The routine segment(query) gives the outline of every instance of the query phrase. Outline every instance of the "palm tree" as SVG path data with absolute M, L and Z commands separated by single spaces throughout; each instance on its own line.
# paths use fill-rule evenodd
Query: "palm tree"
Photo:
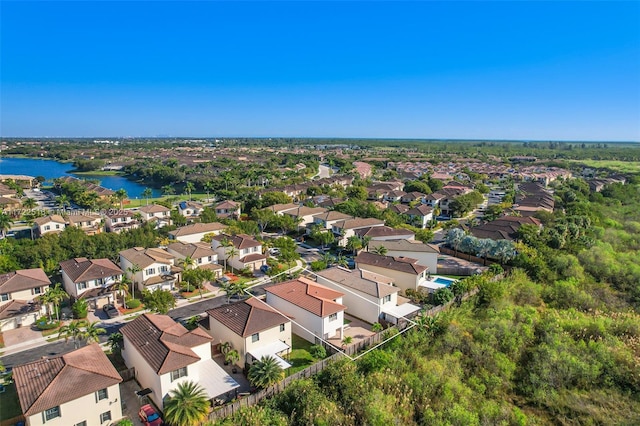
M 64 209 L 69 206 L 70 206 L 70 202 L 69 197 L 65 194 L 63 194 L 59 196 L 58 195 L 57 200 L 58 202 L 63 209 Z
M 284 371 L 274 356 L 267 355 L 258 360 L 253 363 L 250 368 L 247 376 L 252 385 L 261 388 L 266 388 L 282 380 L 284 376 Z
M 171 195 L 175 194 L 175 190 L 173 186 L 171 185 L 165 185 L 161 187 L 162 194 L 165 195 Z
M 189 181 L 187 181 L 185 185 L 185 192 L 189 195 L 189 199 L 191 202 L 191 194 L 195 187 L 193 183 Z
M 123 304 L 123 306 L 126 310 L 126 296 L 128 293 L 129 287 L 129 283 L 130 281 L 128 277 L 124 276 L 123 275 L 122 279 L 116 282 L 113 287 L 116 292 L 120 294 Z M 116 300 L 116 298 L 113 299 Z
M 27 209 L 31 209 L 36 207 L 38 204 L 36 200 L 32 198 L 27 198 L 22 202 L 22 206 Z
M 351 344 L 353 340 L 353 337 L 351 336 L 346 336 L 342 339 L 342 343 L 343 347 L 345 347 Z
M 149 197 L 151 197 L 153 193 L 151 189 L 152 188 L 146 187 L 140 195 L 146 199 L 146 205 L 148 205 L 149 201 Z
M 226 237 L 224 237 L 220 242 L 220 246 L 224 248 L 225 252 L 224 261 L 224 269 L 226 270 L 227 265 L 227 261 L 228 255 L 227 257 L 226 252 L 229 247 L 233 247 L 233 245 L 231 241 Z
M 83 321 L 71 321 L 70 323 L 64 326 L 60 327 L 58 337 L 65 337 L 65 343 L 68 342 L 69 338 L 72 338 L 74 342 L 74 348 L 77 349 L 79 348 L 79 340 L 81 340 L 84 334 L 82 327 L 84 326 L 85 322 Z
M 164 407 L 165 420 L 169 423 L 176 426 L 191 426 L 199 424 L 205 420 L 209 412 L 209 399 L 204 389 L 194 382 L 189 381 L 178 383 L 176 389 L 169 391 L 169 398 Z
M 53 303 L 56 311 L 57 320 L 59 320 L 59 310 L 60 312 L 59 306 L 61 302 L 65 299 L 69 298 L 68 294 L 65 291 L 62 287 L 60 283 L 58 283 L 47 292 L 49 300 Z
M 121 333 L 117 332 L 109 335 L 107 342 L 113 354 L 121 350 L 123 346 L 123 336 Z
M 34 218 L 30 217 L 26 218 L 25 219 L 25 224 L 29 227 L 31 239 L 32 241 L 34 238 L 34 232 L 33 234 L 34 228 L 33 230 L 35 223 Z
M 51 296 L 51 291 L 46 291 L 45 293 L 41 294 L 38 298 L 38 299 L 40 303 L 45 305 L 46 307 L 47 314 L 49 319 L 49 322 L 51 322 L 51 310 L 52 312 L 51 306 L 54 302 L 54 300 Z
M 225 250 L 227 259 L 228 260 L 234 257 L 239 255 L 239 250 L 237 249 L 232 245 L 230 247 Z M 231 265 L 232 273 L 234 273 L 234 268 L 232 262 Z
M 374 249 L 369 250 L 370 252 L 381 256 L 385 256 L 387 254 L 388 250 L 385 246 L 381 245 L 378 246 L 373 248 Z
M 446 235 L 445 239 L 446 243 L 455 249 L 455 255 L 457 255 L 457 251 L 462 241 L 465 236 L 465 234 L 463 230 L 459 228 L 455 228 L 449 230 Z
M 81 336 L 85 339 L 87 343 L 99 342 L 99 335 L 106 333 L 106 329 L 98 326 L 99 321 L 94 321 L 94 322 L 86 324 Z
M 195 259 L 194 259 L 190 256 L 186 256 L 185 258 L 180 261 L 180 262 L 185 270 L 187 270 L 192 269 L 192 268 L 195 264 Z
M 142 270 L 139 265 L 135 264 L 132 264 L 132 266 L 128 267 L 127 270 L 132 276 L 132 281 L 133 285 L 131 286 L 132 292 L 132 298 L 135 298 L 135 288 L 137 285 L 136 279 L 136 275 L 137 273 L 142 271 Z
M 477 255 L 483 259 L 483 265 L 486 265 L 486 259 L 489 254 L 493 251 L 495 245 L 495 241 L 486 237 L 485 239 L 479 239 L 477 243 Z
M 214 185 L 212 181 L 208 181 L 204 184 L 204 188 L 207 194 L 207 200 L 211 199 L 210 198 L 210 192 L 214 189 Z
M 116 191 L 114 195 L 117 201 L 119 202 L 120 208 L 121 210 L 123 207 L 123 202 L 127 197 L 128 196 L 127 191 L 123 188 L 121 188 Z
M 363 247 L 362 241 L 359 236 L 355 235 L 348 238 L 347 241 L 346 247 L 348 250 L 352 250 L 353 254 L 356 255 L 358 251 L 362 249 Z
M 10 216 L 3 212 L 1 213 L 0 214 L 0 234 L 3 238 L 6 236 L 6 232 L 10 229 L 13 222 L 10 217 Z

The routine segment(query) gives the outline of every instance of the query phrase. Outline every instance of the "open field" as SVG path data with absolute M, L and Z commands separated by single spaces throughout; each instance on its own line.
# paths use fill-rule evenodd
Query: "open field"
M 640 173 L 640 162 L 629 161 L 607 160 L 567 160 L 569 161 L 583 164 L 589 167 L 596 168 L 604 168 L 623 173 Z

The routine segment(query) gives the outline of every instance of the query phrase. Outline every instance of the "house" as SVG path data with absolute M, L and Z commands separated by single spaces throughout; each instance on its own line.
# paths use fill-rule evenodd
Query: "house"
M 166 250 L 177 258 L 177 263 L 180 263 L 188 257 L 194 262 L 193 267 L 208 269 L 214 272 L 216 278 L 223 276 L 223 266 L 218 264 L 218 254 L 212 249 L 210 244 L 202 242 L 190 243 L 176 242 L 168 245 Z
M 417 259 L 402 257 L 384 256 L 362 251 L 355 259 L 357 269 L 361 269 L 387 276 L 393 279 L 394 284 L 399 287 L 402 291 L 410 290 L 417 290 L 420 283 L 427 280 L 428 267 L 419 264 Z
M 0 332 L 1 332 L 33 324 L 43 312 L 43 309 L 36 298 L 47 291 L 51 283 L 49 279 L 41 268 L 19 270 L 0 275 Z
M 270 211 L 276 214 L 281 215 L 285 212 L 292 210 L 298 209 L 300 206 L 299 204 L 291 203 L 287 203 L 285 204 L 275 204 L 271 206 L 263 208 L 262 210 L 265 210 Z
M 60 356 L 49 358 L 45 357 L 36 361 L 13 367 L 13 374 L 18 398 L 27 426 L 68 426 L 72 425 L 95 426 L 104 426 L 122 418 L 122 401 L 119 385 L 122 379 L 98 344 L 94 343 Z
M 387 192 L 383 195 L 383 200 L 389 203 L 398 202 L 400 202 L 402 198 L 406 195 L 406 192 L 405 192 L 401 190 L 395 190 Z
M 342 303 L 343 293 L 321 285 L 306 278 L 302 277 L 265 287 L 267 304 L 279 311 L 288 314 L 294 319 L 292 329 L 294 333 L 312 343 L 317 344 L 324 340 L 335 337 L 342 338 L 344 329 L 344 312 L 346 308 Z
M 262 253 L 262 244 L 249 235 L 243 234 L 232 235 L 220 234 L 212 238 L 212 248 L 217 252 L 219 259 L 223 259 L 235 269 L 243 269 L 248 268 L 252 271 L 258 271 L 261 267 L 267 263 L 267 256 Z
M 155 223 L 155 228 L 160 228 L 168 225 L 172 225 L 172 221 L 170 215 L 171 210 L 164 206 L 156 204 L 153 204 L 141 207 L 136 210 L 142 214 L 142 219 L 146 222 L 150 222 Z
M 373 227 L 357 229 L 354 234 L 362 238 L 367 237 L 372 241 L 389 240 L 403 239 L 412 240 L 415 238 L 415 233 L 410 230 L 403 228 L 393 228 L 385 226 L 375 226 Z
M 127 323 L 120 330 L 123 336 L 122 356 L 128 368 L 135 368 L 135 377 L 142 387 L 152 390 L 148 396 L 162 410 L 171 390 L 175 390 L 180 383 L 191 381 L 202 387 L 210 399 L 226 394 L 239 387 L 238 383 L 231 377 L 212 359 L 211 348 L 213 339 L 200 327 L 190 331 L 167 315 L 156 315 L 146 313 Z
M 386 208 L 396 214 L 401 215 L 405 214 L 410 208 L 410 207 L 404 204 L 391 204 Z
M 433 209 L 427 205 L 421 204 L 406 211 L 405 213 L 410 219 L 413 225 L 422 229 L 427 228 L 429 224 L 433 219 Z
M 105 214 L 105 223 L 107 232 L 118 233 L 127 230 L 132 230 L 137 228 L 140 226 L 140 222 L 136 218 L 136 212 L 129 210 L 118 210 L 114 211 L 110 211 Z
M 274 310 L 262 300 L 251 298 L 233 304 L 221 306 L 207 311 L 209 318 L 209 333 L 216 342 L 229 342 L 233 348 L 239 352 L 240 357 L 236 364 L 246 369 L 254 362 L 266 355 L 271 355 L 276 359 L 283 369 L 290 367 L 289 363 L 281 357 L 289 353 L 291 346 L 291 323 L 290 319 Z
M 411 258 L 416 259 L 418 264 L 427 267 L 429 271 L 435 273 L 437 270 L 438 256 L 440 252 L 438 245 L 427 244 L 419 241 L 404 239 L 398 239 L 394 240 L 383 240 L 371 241 L 369 244 L 369 251 L 372 251 L 382 246 L 386 248 L 388 256 Z
M 338 222 L 346 220 L 353 219 L 353 216 L 336 211 L 330 211 L 323 213 L 314 215 L 313 223 L 308 226 L 306 232 L 309 236 L 315 227 L 319 227 L 322 229 L 331 230 L 333 225 Z
M 282 216 L 291 216 L 298 225 L 298 229 L 306 227 L 314 223 L 314 215 L 325 213 L 327 209 L 320 207 L 314 207 L 298 206 L 298 208 L 289 210 L 282 212 Z
M 65 229 L 66 225 L 66 220 L 62 216 L 58 215 L 50 215 L 48 216 L 40 217 L 33 220 L 34 224 L 35 233 L 38 238 L 48 233 L 57 233 L 61 232 Z
M 220 218 L 239 218 L 241 214 L 241 204 L 230 200 L 226 200 L 216 205 L 214 208 L 216 216 Z
M 445 194 L 438 192 L 434 192 L 436 193 L 429 194 L 425 196 L 424 200 L 424 204 L 434 209 L 438 208 L 440 204 L 441 201 L 446 198 Z
M 11 196 L 0 196 L 0 210 L 14 209 L 19 208 L 23 205 L 22 204 L 20 200 L 16 198 L 12 198 Z
M 102 220 L 103 220 L 100 215 L 90 214 L 86 215 L 80 214 L 69 214 L 68 217 L 68 222 L 69 226 L 74 226 L 79 228 L 84 231 L 88 235 L 93 235 L 101 233 L 103 231 Z
M 399 318 L 411 316 L 420 310 L 420 307 L 407 303 L 399 303 L 398 293 L 400 289 L 394 286 L 392 279 L 383 275 L 363 270 L 351 270 L 340 267 L 334 267 L 317 272 L 317 282 L 327 287 L 344 293 L 343 302 L 347 307 L 350 315 L 372 324 L 384 320 L 395 323 Z
M 114 284 L 121 281 L 123 271 L 109 259 L 96 259 L 92 260 L 82 257 L 67 260 L 60 262 L 61 272 L 65 291 L 74 299 L 85 299 L 96 309 L 101 308 L 104 304 L 113 303 Z
M 179 279 L 182 269 L 175 265 L 176 256 L 160 248 L 149 248 L 135 247 L 120 252 L 120 266 L 129 279 L 135 283 L 137 289 L 141 291 L 145 289 L 150 291 L 161 290 L 173 290 L 175 282 Z
M 332 231 L 336 236 L 336 244 L 344 247 L 347 243 L 347 241 L 350 237 L 355 235 L 356 230 L 366 228 L 382 226 L 385 224 L 384 220 L 373 218 L 353 218 L 334 223 L 332 226 Z
M 178 203 L 177 209 L 179 214 L 183 216 L 189 220 L 193 220 L 199 217 L 203 209 L 203 205 L 201 203 L 190 201 L 182 201 Z
M 215 222 L 211 223 L 199 223 L 183 226 L 175 230 L 169 232 L 169 240 L 175 240 L 187 243 L 193 243 L 202 241 L 206 234 L 218 235 L 227 227 L 219 222 Z
M 407 193 L 401 197 L 401 203 L 405 204 L 409 204 L 415 201 L 422 203 L 424 202 L 426 195 L 426 194 L 416 191 L 411 192 Z
M 544 186 L 538 183 L 532 182 L 527 182 L 518 185 L 518 190 L 515 202 L 513 206 L 513 210 L 523 216 L 532 216 L 538 211 L 546 211 L 552 213 L 554 209 L 555 203 L 553 195 L 550 191 L 546 190 Z
M 529 216 L 520 217 L 514 216 L 504 216 L 481 225 L 469 228 L 469 233 L 477 238 L 488 238 L 496 241 L 501 239 L 510 240 L 516 240 L 518 235 L 518 231 L 522 225 L 527 224 L 542 228 L 542 224 L 537 218 Z

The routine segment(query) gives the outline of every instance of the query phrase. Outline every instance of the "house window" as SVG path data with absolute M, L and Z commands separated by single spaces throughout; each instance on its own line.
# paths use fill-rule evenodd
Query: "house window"
M 256 342 L 260 340 L 259 333 L 256 333 L 251 336 L 252 340 L 252 342 Z
M 103 285 L 104 282 L 103 279 L 96 279 L 96 286 L 100 286 Z
M 175 370 L 171 372 L 171 380 L 172 382 L 182 377 L 188 376 L 187 375 L 187 367 L 182 367 L 182 368 Z
M 99 390 L 96 394 L 97 400 L 98 401 L 105 399 L 108 399 L 108 392 L 107 388 Z
M 60 407 L 58 406 L 57 406 L 47 410 L 46 409 L 44 413 L 45 421 L 48 421 L 55 418 L 60 417 L 61 417 Z
M 110 421 L 111 421 L 111 412 L 109 411 L 105 412 L 100 414 L 100 423 L 104 423 Z
M 149 268 L 145 271 L 146 275 L 151 275 L 155 273 L 155 268 Z
M 337 313 L 333 313 L 335 314 L 330 314 L 329 316 L 329 320 L 330 322 L 333 321 L 337 320 Z
M 211 262 L 212 260 L 212 256 L 208 256 L 208 261 Z
M 167 272 L 169 270 L 168 266 L 162 266 L 159 268 L 159 272 Z
M 56 229 L 60 229 L 60 225 L 58 224 L 55 225 Z
M 6 301 L 10 300 L 10 295 L 7 293 L 3 294 L 0 294 L 0 301 Z
M 82 283 L 78 283 L 77 286 L 78 290 L 86 289 L 87 287 L 87 283 L 85 282 L 80 282 Z
M 280 324 L 280 332 L 284 332 L 285 330 L 285 324 L 283 323 L 284 324 Z
M 387 303 L 391 301 L 391 295 L 388 295 L 383 298 L 383 303 Z
M 198 263 L 201 264 L 203 263 L 203 258 L 198 258 Z
M 73 426 L 87 426 L 87 422 L 85 421 L 83 421 L 81 422 L 77 423 Z
M 33 289 L 33 294 L 40 294 L 42 293 L 42 289 L 41 287 L 37 287 Z
M 45 231 L 50 230 L 50 225 L 45 225 L 44 228 Z

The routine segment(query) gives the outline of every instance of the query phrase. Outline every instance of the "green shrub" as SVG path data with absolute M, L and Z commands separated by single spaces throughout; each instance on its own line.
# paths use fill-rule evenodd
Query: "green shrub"
M 127 299 L 126 301 L 126 305 L 128 309 L 135 309 L 141 306 L 141 301 L 137 299 Z
M 52 320 L 54 321 L 49 322 L 49 319 L 46 317 L 40 317 L 36 322 L 36 326 L 38 329 L 42 331 L 46 330 L 50 330 L 58 328 L 60 325 L 60 321 Z
M 85 299 L 79 299 L 74 302 L 74 303 L 72 307 L 73 317 L 76 319 L 83 319 L 87 317 L 88 313 L 88 305 Z
M 319 345 L 312 345 L 309 350 L 310 354 L 315 358 L 318 359 L 322 359 L 326 357 L 327 356 L 326 351 L 326 350 L 323 346 Z

